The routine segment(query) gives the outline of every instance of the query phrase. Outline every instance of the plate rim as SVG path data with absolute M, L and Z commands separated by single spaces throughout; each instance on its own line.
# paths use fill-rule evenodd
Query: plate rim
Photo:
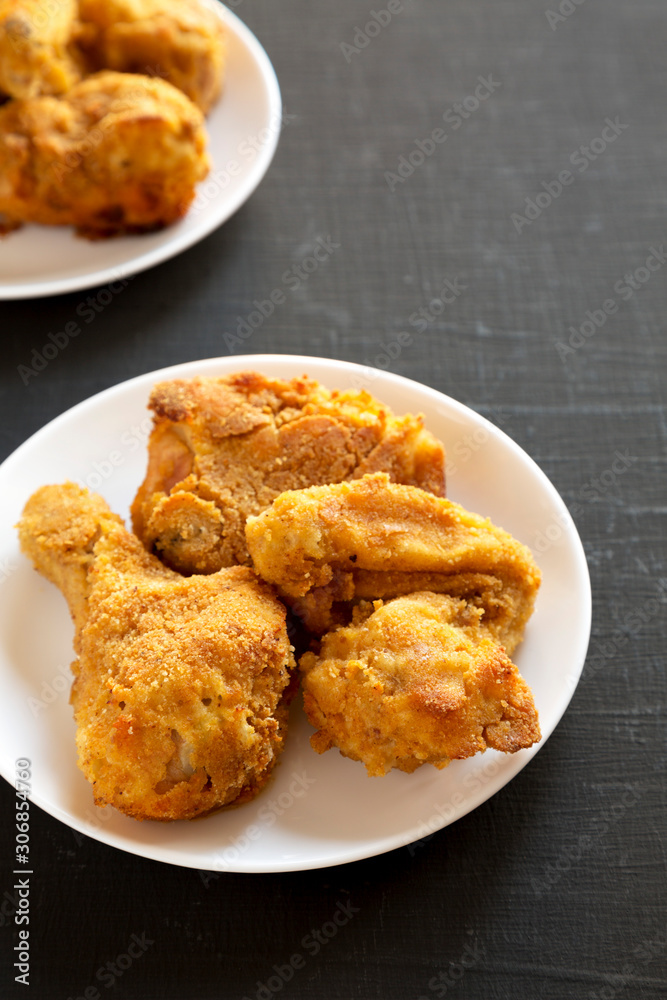
M 486 426 L 525 462 L 551 498 L 560 504 L 560 513 L 576 568 L 583 599 L 577 624 L 577 641 L 566 683 L 539 743 L 514 755 L 507 761 L 509 773 L 499 785 L 492 780 L 475 795 L 468 798 L 453 816 L 433 826 L 429 832 L 437 832 L 467 815 L 508 785 L 546 744 L 560 722 L 574 695 L 582 674 L 590 641 L 592 620 L 592 595 L 589 570 L 582 541 L 570 513 L 552 482 L 531 456 L 505 432 L 471 407 L 438 390 L 402 375 L 382 370 L 381 374 L 399 387 L 404 384 L 447 406 L 467 420 L 472 417 Z M 202 867 L 193 857 L 191 852 L 177 857 L 178 847 L 124 841 L 123 835 L 90 826 L 57 804 L 38 794 L 31 794 L 31 801 L 71 829 L 115 849 L 154 861 L 202 871 L 255 874 L 313 870 L 355 862 L 396 850 L 422 839 L 418 825 L 383 838 L 349 842 L 336 858 L 324 853 L 318 861 L 311 855 L 305 860 L 277 858 L 272 862 L 228 864 Z M 173 377 L 213 374 L 210 370 L 224 366 L 228 372 L 250 368 L 261 370 L 263 365 L 292 365 L 294 378 L 307 372 L 308 366 L 334 366 L 336 371 L 344 370 L 351 375 L 368 376 L 369 366 L 347 361 L 317 356 L 281 354 L 219 356 L 174 364 L 121 381 L 82 400 L 55 417 L 32 434 L 0 463 L 0 478 L 16 462 L 21 462 L 24 453 L 43 436 L 58 430 L 59 424 L 76 417 L 78 412 L 136 387 Z M 0 755 L 0 774 L 12 786 L 11 769 Z
M 259 153 L 250 165 L 244 182 L 230 199 L 222 203 L 219 212 L 208 219 L 203 213 L 201 225 L 182 233 L 173 230 L 173 226 L 164 228 L 165 233 L 172 231 L 172 238 L 148 251 L 141 251 L 123 262 L 73 277 L 34 281 L 21 284 L 0 281 L 0 301 L 28 300 L 70 293 L 104 285 L 131 277 L 173 258 L 204 239 L 231 218 L 253 194 L 266 174 L 275 154 L 282 130 L 282 97 L 276 72 L 263 46 L 248 26 L 231 10 L 218 0 L 200 0 L 206 7 L 216 13 L 227 27 L 238 37 L 252 55 L 265 87 L 268 107 L 268 121 L 280 121 L 280 127 L 270 130 L 269 140 L 261 145 Z M 44 227 L 50 230 L 59 229 L 69 232 L 72 227 Z M 198 185 L 206 184 L 210 177 L 210 173 Z M 217 165 L 211 163 L 211 173 Z

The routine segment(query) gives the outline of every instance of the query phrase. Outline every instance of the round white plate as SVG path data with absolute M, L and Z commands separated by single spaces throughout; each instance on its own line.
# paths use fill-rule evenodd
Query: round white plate
M 248 199 L 262 179 L 274 155 L 281 129 L 282 107 L 279 85 L 273 68 L 262 46 L 238 17 L 215 0 L 203 0 L 221 19 L 228 28 L 228 64 L 224 93 L 206 120 L 212 166 L 208 177 L 199 185 L 196 198 L 187 215 L 175 224 L 155 233 L 92 242 L 76 236 L 71 228 L 29 225 L 0 239 L 0 300 L 32 298 L 64 293 L 115 282 L 167 260 L 201 240 L 224 222 Z
M 32 801 L 76 831 L 134 854 L 174 864 L 214 871 L 269 872 L 320 868 L 376 855 L 420 839 L 469 812 L 500 789 L 525 766 L 554 729 L 571 699 L 584 663 L 590 631 L 591 596 L 586 562 L 579 537 L 562 500 L 540 469 L 512 440 L 475 412 L 436 391 L 399 376 L 343 362 L 305 357 L 266 355 L 199 361 L 144 375 L 104 391 L 64 413 L 34 435 L 0 466 L 0 739 L 0 772 L 12 783 L 16 758 L 32 760 Z M 72 713 L 68 701 L 72 629 L 65 601 L 55 587 L 39 576 L 20 552 L 14 527 L 30 494 L 41 485 L 72 479 L 101 492 L 114 510 L 126 517 L 146 464 L 145 442 L 150 425 L 146 404 L 152 384 L 164 378 L 228 374 L 245 368 L 284 378 L 308 374 L 331 388 L 366 388 L 398 412 L 423 412 L 427 427 L 443 440 L 449 457 L 448 495 L 468 508 L 485 515 L 533 548 L 544 578 L 536 609 L 515 660 L 534 692 L 543 734 L 542 744 L 510 756 L 491 751 L 439 771 L 426 765 L 411 775 L 395 771 L 382 778 L 370 778 L 362 765 L 344 758 L 334 749 L 319 757 L 309 746 L 310 727 L 296 698 L 287 747 L 271 781 L 254 802 L 195 822 L 135 822 L 110 808 L 96 809 L 89 785 L 76 765 Z

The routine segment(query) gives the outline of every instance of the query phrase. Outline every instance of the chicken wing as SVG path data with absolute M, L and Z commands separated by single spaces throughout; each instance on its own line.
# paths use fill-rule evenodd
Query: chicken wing
M 285 609 L 247 567 L 234 567 L 209 576 L 182 578 L 151 557 L 100 497 L 71 484 L 43 487 L 29 499 L 19 526 L 21 546 L 39 571 L 60 588 L 69 602 L 76 629 L 72 700 L 76 719 L 79 766 L 92 784 L 97 805 L 111 804 L 131 817 L 168 820 L 191 818 L 228 804 L 251 798 L 264 784 L 282 748 L 286 726 L 286 690 L 294 663 L 285 625 Z
M 71 48 L 72 34 L 77 12 L 77 0 L 0 0 L 0 93 L 23 99 L 44 95 L 62 94 L 80 78 L 79 68 L 72 55 Z
M 321 635 L 336 624 L 349 622 L 351 601 L 392 597 L 427 590 L 462 598 L 483 610 L 485 627 L 511 653 L 520 641 L 532 610 L 541 576 L 529 550 L 490 521 L 451 502 L 414 487 L 391 483 L 385 474 L 375 474 L 356 481 L 283 493 L 263 514 L 249 518 L 246 527 L 247 544 L 258 575 L 277 586 L 280 594 L 303 620 L 308 630 Z
M 79 0 L 79 14 L 82 25 L 79 37 L 79 45 L 93 70 L 107 69 L 162 77 L 184 92 L 204 113 L 208 112 L 221 93 L 226 59 L 226 35 L 220 17 L 198 0 Z
M 195 184 L 207 174 L 206 139 L 202 114 L 182 93 L 163 80 L 105 71 L 76 84 L 62 99 L 46 97 L 10 102 L 0 109 L 0 222 L 6 230 L 27 222 L 72 225 L 87 236 L 96 237 L 155 230 L 174 222 L 186 212 L 195 192 Z
M 426 762 L 443 769 L 452 759 L 467 758 L 490 747 L 510 754 L 540 740 L 540 730 L 532 693 L 503 649 L 480 623 L 482 611 L 445 595 L 421 592 L 372 605 L 364 601 L 356 610 L 353 624 L 325 635 L 319 654 L 305 653 L 300 662 L 303 678 L 304 704 L 310 721 L 317 729 L 310 742 L 320 754 L 336 745 L 344 756 L 364 762 L 370 776 L 382 776 L 393 767 L 410 773 Z
M 421 417 L 397 417 L 365 391 L 332 392 L 306 377 L 289 381 L 268 378 L 249 371 L 222 378 L 198 378 L 161 383 L 154 388 L 149 404 L 155 413 L 147 473 L 132 506 L 133 528 L 149 550 L 154 551 L 167 565 L 184 573 L 207 573 L 232 564 L 249 562 L 244 531 L 246 518 L 267 508 L 282 491 L 355 478 L 382 469 L 398 482 L 418 485 L 440 496 L 445 492 L 443 446 L 424 428 Z

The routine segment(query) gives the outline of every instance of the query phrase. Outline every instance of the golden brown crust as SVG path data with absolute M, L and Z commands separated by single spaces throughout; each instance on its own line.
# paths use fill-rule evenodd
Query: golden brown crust
M 366 392 L 331 392 L 307 377 L 289 380 L 271 379 L 254 372 L 243 372 L 224 378 L 198 378 L 161 383 L 154 388 L 149 403 L 155 414 L 154 430 L 150 440 L 148 471 L 132 506 L 133 528 L 149 550 L 156 551 L 166 564 L 184 573 L 208 573 L 223 566 L 250 562 L 243 530 L 247 517 L 265 509 L 284 491 L 354 478 L 379 466 L 399 481 L 420 485 L 434 493 L 445 494 L 443 446 L 424 429 L 421 417 L 398 417 Z
M 71 605 L 77 629 L 75 645 L 78 654 L 72 696 L 77 726 L 79 765 L 92 784 L 97 805 L 111 804 L 133 818 L 173 819 L 190 818 L 253 796 L 266 781 L 283 746 L 286 722 L 285 693 L 293 660 L 285 625 L 285 610 L 267 586 L 245 567 L 230 568 L 209 576 L 186 579 L 170 571 L 148 553 L 101 499 L 72 484 L 40 488 L 28 502 L 19 529 L 22 547 L 42 573 L 62 588 Z
M 219 16 L 197 0 L 79 0 L 80 29 L 78 35 L 78 42 L 91 70 L 107 69 L 162 77 L 181 90 L 206 114 L 218 98 L 222 90 L 226 59 L 226 32 Z
M 346 756 L 364 763 L 370 775 L 381 776 L 393 767 L 410 773 L 426 762 L 442 769 L 453 759 L 467 758 L 490 747 L 511 754 L 540 740 L 539 722 L 530 690 L 505 652 L 479 623 L 481 612 L 462 602 L 440 594 L 416 593 L 384 603 L 366 604 L 357 609 L 353 624 L 325 635 L 319 654 L 307 653 L 301 659 L 305 708 L 311 722 L 318 730 L 310 742 L 319 753 L 335 746 Z
M 206 175 L 208 163 L 202 114 L 181 92 L 162 80 L 104 71 L 75 85 L 63 98 L 46 97 L 10 102 L 0 109 L 0 215 L 7 227 L 25 222 L 74 226 L 85 235 L 96 238 L 123 233 L 151 231 L 169 225 L 185 214 L 194 196 L 196 183 Z
M 0 0 L 0 93 L 22 99 L 65 93 L 80 77 L 80 70 L 74 57 L 71 44 L 77 9 L 76 0 L 59 0 L 55 3 L 47 4 L 42 0 Z
M 76 627 L 75 645 L 88 617 L 88 599 L 90 588 L 90 574 L 94 561 L 94 548 L 102 532 L 124 527 L 121 517 L 111 512 L 105 501 L 97 494 L 89 494 L 84 504 L 80 488 L 70 483 L 59 489 L 54 503 L 53 487 L 46 487 L 33 494 L 26 506 L 18 526 L 21 549 L 31 560 L 38 571 L 61 590 L 67 601 Z
M 279 588 L 279 592 L 313 632 L 320 635 L 338 622 L 335 603 L 389 597 L 421 590 L 443 592 L 472 602 L 484 611 L 486 626 L 511 654 L 519 641 L 532 611 L 541 576 L 528 549 L 484 517 L 468 512 L 457 504 L 414 487 L 391 483 L 384 473 L 350 482 L 284 493 L 261 515 L 249 518 L 246 527 L 247 542 L 255 568 L 261 577 Z

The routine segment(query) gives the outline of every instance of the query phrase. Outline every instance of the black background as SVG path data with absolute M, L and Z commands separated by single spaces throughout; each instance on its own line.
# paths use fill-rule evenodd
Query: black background
M 276 966 L 303 952 L 306 964 L 274 996 L 302 998 L 662 998 L 667 996 L 664 605 L 665 563 L 665 275 L 663 265 L 626 297 L 626 281 L 666 239 L 665 3 L 661 0 L 587 0 L 559 5 L 574 12 L 550 25 L 548 0 L 404 0 L 402 10 L 364 50 L 342 52 L 375 7 L 350 0 L 243 0 L 235 9 L 262 40 L 276 68 L 289 121 L 270 172 L 252 199 L 220 230 L 181 256 L 138 277 L 26 388 L 17 371 L 91 292 L 1 305 L 2 357 L 0 449 L 3 458 L 43 424 L 80 400 L 129 377 L 173 363 L 228 354 L 224 334 L 308 254 L 319 236 L 341 246 L 267 321 L 240 350 L 325 356 L 373 364 L 385 341 L 408 329 L 416 336 L 391 369 L 443 391 L 499 423 L 540 464 L 571 508 L 586 549 L 593 584 L 594 614 L 589 663 L 564 719 L 529 767 L 483 806 L 418 847 L 337 868 L 283 875 L 224 874 L 205 887 L 198 873 L 133 857 L 85 838 L 79 846 L 69 828 L 34 809 L 31 848 L 40 860 L 32 891 L 32 986 L 13 984 L 11 903 L 0 909 L 0 993 L 5 997 L 78 998 L 95 979 L 96 969 L 125 951 L 134 933 L 155 942 L 104 995 L 131 998 L 253 998 Z M 480 76 L 494 81 L 494 91 L 413 173 L 391 191 L 385 176 L 442 122 L 443 113 L 475 91 Z M 3 781 L 0 893 L 12 889 L 13 793 Z M 421 334 L 408 317 L 437 297 L 445 277 L 467 287 Z M 574 178 L 529 225 L 511 220 L 566 168 Z M 349 905 L 352 918 L 313 956 L 300 945 L 305 935 L 330 921 L 339 903 Z M 582 172 L 570 155 L 602 134 L 607 117 L 627 127 Z M 619 309 L 571 352 L 557 347 L 610 298 Z M 623 474 L 610 474 L 619 452 L 627 458 Z

